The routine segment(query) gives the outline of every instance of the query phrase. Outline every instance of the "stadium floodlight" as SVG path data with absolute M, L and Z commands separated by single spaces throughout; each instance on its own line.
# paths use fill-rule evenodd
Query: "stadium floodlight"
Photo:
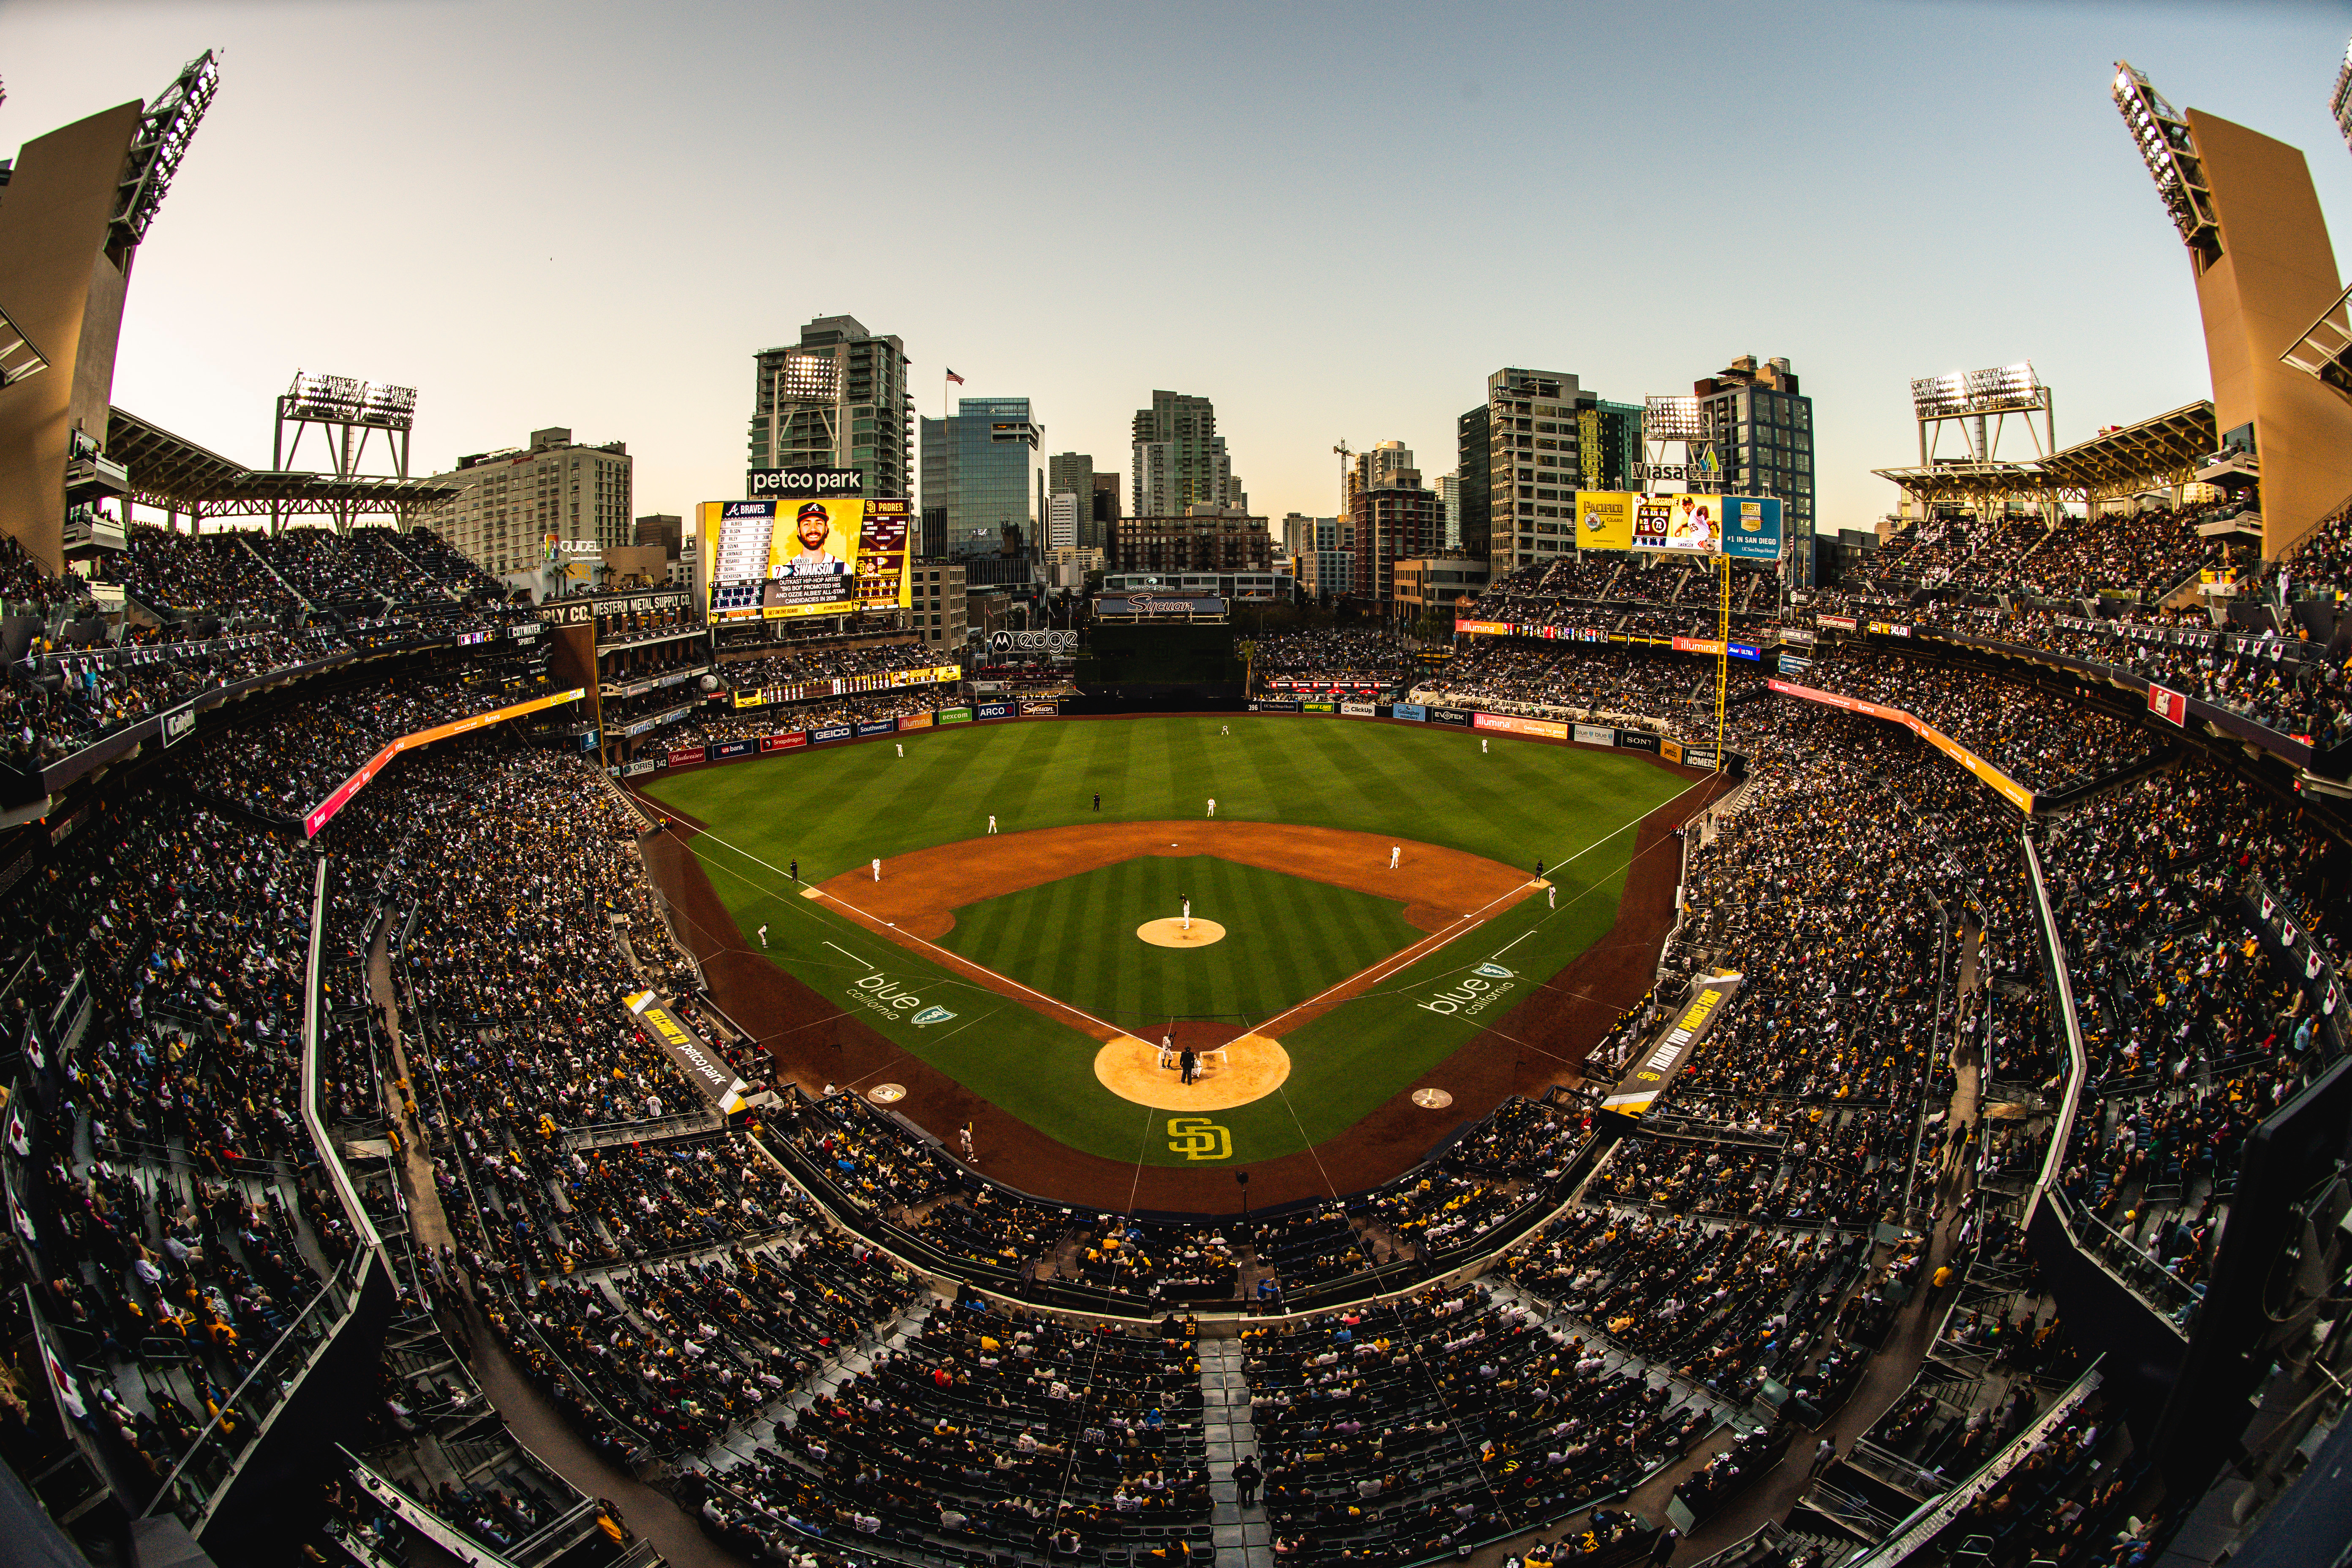
M 1652 395 L 1646 397 L 1641 434 L 1645 441 L 1661 442 L 1705 440 L 1712 433 L 1702 401 L 1697 396 L 1670 396 Z
M 404 430 L 412 428 L 417 395 L 414 387 L 370 384 L 363 389 L 361 418 L 367 423 L 391 429 Z
M 793 399 L 814 401 L 833 401 L 836 397 L 839 382 L 839 367 L 835 358 L 828 354 L 792 353 L 784 355 L 779 377 L 782 395 Z
M 1915 379 L 1910 384 L 1916 418 L 1925 420 L 1956 416 L 1966 413 L 1966 376 L 1957 372 L 1942 375 Z
M 2330 110 L 2348 148 L 2352 150 L 2352 42 L 2347 42 L 2346 56 L 2329 100 Z
M 2219 227 L 2194 139 L 2185 121 L 2128 62 L 2118 61 L 2112 95 L 2183 242 L 2209 266 L 2221 256 Z
M 2048 395 L 2029 361 L 1999 367 L 1914 379 L 1910 384 L 1916 419 L 1924 421 L 2042 408 Z
M 219 68 L 213 51 L 207 51 L 184 66 L 181 73 L 142 114 L 121 174 L 109 234 L 109 248 L 128 250 L 141 243 L 219 85 Z
M 289 394 L 286 415 L 289 418 L 333 422 L 358 419 L 363 409 L 364 384 L 352 377 L 298 372 Z

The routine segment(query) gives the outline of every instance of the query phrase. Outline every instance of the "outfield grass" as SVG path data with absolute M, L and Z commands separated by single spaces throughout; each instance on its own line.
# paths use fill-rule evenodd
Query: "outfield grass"
M 1341 1131 L 1426 1071 L 1610 929 L 1639 819 L 1686 786 L 1639 756 L 1498 739 L 1482 754 L 1476 732 L 1289 715 L 1013 722 L 904 736 L 904 758 L 887 739 L 704 769 L 655 781 L 646 792 L 709 825 L 694 844 L 719 894 L 743 931 L 772 923 L 772 960 L 966 1087 L 1067 1145 L 1108 1158 L 1184 1164 L 1139 1108 L 1105 1091 L 1092 1075 L 1095 1041 L 877 938 L 816 902 L 799 898 L 782 872 L 796 858 L 805 881 L 820 881 L 867 860 L 981 836 L 992 813 L 1004 832 L 1097 821 L 1197 818 L 1213 795 L 1222 817 L 1311 824 L 1439 844 L 1525 868 L 1542 858 L 1559 888 L 1557 910 L 1531 898 L 1362 996 L 1285 1036 L 1294 1071 L 1281 1094 L 1217 1116 L 1233 1131 L 1237 1163 L 1288 1154 Z M 1430 1010 L 1479 962 L 1512 969 L 1511 990 L 1482 1015 Z M 861 995 L 882 984 L 912 991 L 957 1016 L 926 1028 L 860 1005 Z M 1071 947 L 1135 948 L 1132 921 L 1097 908 L 1072 926 Z M 1343 890 L 1315 885 L 1319 900 L 1341 900 Z M 1004 956 L 971 955 L 1003 971 Z
M 1143 857 L 958 910 L 942 946 L 1133 1033 L 1151 1035 L 1175 1018 L 1209 1019 L 1250 1026 L 1337 984 L 1425 935 L 1404 920 L 1401 902 L 1203 855 L 1176 858 Z M 1196 917 L 1216 921 L 1227 932 L 1220 942 L 1195 950 L 1153 946 L 1133 933 L 1146 921 L 1175 916 L 1188 896 Z

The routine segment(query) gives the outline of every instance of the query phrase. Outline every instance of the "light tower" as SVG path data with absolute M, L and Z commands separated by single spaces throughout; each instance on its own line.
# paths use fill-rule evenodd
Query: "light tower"
M 1710 493 L 1719 489 L 1722 469 L 1712 442 L 1713 430 L 1704 401 L 1696 395 L 1649 395 L 1645 400 L 1641 431 L 1646 459 L 1635 476 L 1644 493 Z M 1669 461 L 1669 448 L 1681 447 L 1680 461 Z
M 271 468 L 281 472 L 289 468 L 306 432 L 316 427 L 327 442 L 334 478 L 350 479 L 359 476 L 371 436 L 383 432 L 385 454 L 394 478 L 408 479 L 411 433 L 417 394 L 414 387 L 371 384 L 344 376 L 298 372 L 288 391 L 276 398 Z M 334 516 L 338 531 L 349 531 L 352 512 L 344 510 Z M 274 534 L 281 525 L 281 517 L 273 507 L 270 527 Z
M 2055 453 L 2053 395 L 2040 382 L 2031 360 L 2000 367 L 1913 379 L 1910 392 L 1919 433 L 1919 469 L 1951 473 L 1981 516 L 1990 519 L 1993 502 L 2017 490 L 2017 463 L 2000 458 L 2000 447 L 2011 415 L 2018 416 L 2037 461 Z M 1940 457 L 1938 449 L 1948 426 L 1958 426 L 1962 455 Z M 2055 501 L 2044 500 L 2045 521 L 2051 521 Z M 2039 428 L 2032 416 L 2041 414 Z

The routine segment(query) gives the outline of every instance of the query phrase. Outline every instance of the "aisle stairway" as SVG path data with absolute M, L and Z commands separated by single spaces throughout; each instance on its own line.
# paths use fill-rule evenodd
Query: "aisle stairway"
M 1262 1500 L 1243 1510 L 1229 1471 L 1243 1455 L 1258 1455 L 1240 1339 L 1203 1337 L 1198 1342 L 1208 1468 L 1211 1475 L 1212 1524 L 1218 1567 L 1272 1568 L 1274 1562 L 1268 1522 Z

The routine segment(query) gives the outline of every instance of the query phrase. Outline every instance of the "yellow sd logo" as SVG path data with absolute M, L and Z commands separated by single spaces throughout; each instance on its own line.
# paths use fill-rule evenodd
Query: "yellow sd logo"
M 1212 1161 L 1230 1158 L 1234 1150 L 1229 1130 L 1204 1118 L 1173 1118 L 1168 1121 L 1171 1152 L 1183 1154 L 1189 1161 Z

